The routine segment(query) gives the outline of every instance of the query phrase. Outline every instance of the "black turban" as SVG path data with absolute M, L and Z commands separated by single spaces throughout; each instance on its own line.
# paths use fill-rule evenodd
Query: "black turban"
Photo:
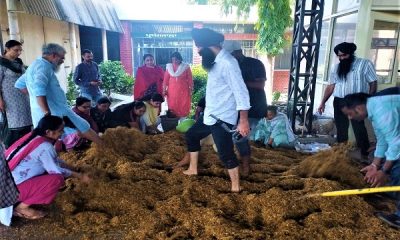
M 337 55 L 339 51 L 345 54 L 348 54 L 353 55 L 357 48 L 356 44 L 353 43 L 343 42 L 335 46 L 334 51 L 336 55 Z
M 199 47 L 222 46 L 221 45 L 224 40 L 224 36 L 221 34 L 210 29 L 206 28 L 198 29 L 200 28 L 193 28 L 192 32 L 192 36 L 196 46 Z

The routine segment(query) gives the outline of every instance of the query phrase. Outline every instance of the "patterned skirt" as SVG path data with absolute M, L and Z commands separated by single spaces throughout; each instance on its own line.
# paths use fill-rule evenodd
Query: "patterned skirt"
M 17 202 L 19 193 L 6 161 L 4 155 L 4 148 L 3 144 L 0 143 L 0 209 L 8 207 L 13 205 Z

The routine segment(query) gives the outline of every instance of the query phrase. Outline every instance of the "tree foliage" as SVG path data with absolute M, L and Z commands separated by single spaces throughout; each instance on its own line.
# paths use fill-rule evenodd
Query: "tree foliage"
M 289 37 L 284 34 L 287 28 L 291 26 L 293 22 L 291 16 L 291 9 L 290 7 L 292 0 L 218 0 L 217 2 L 222 8 L 225 14 L 232 13 L 235 8 L 238 19 L 240 17 L 248 18 L 252 6 L 256 6 L 258 10 L 258 19 L 254 29 L 258 32 L 258 38 L 256 46 L 261 53 L 265 53 L 271 56 L 274 56 L 280 54 L 290 41 Z M 194 0 L 197 2 L 206 2 L 206 0 Z M 216 0 L 212 1 L 216 3 Z

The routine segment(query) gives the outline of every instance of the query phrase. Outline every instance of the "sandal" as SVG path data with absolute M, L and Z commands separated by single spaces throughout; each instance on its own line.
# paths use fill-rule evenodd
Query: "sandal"
M 42 218 L 46 216 L 46 214 L 45 213 L 40 211 L 34 210 L 33 211 L 37 213 L 35 214 L 36 213 L 30 214 L 28 214 L 20 212 L 14 209 L 13 214 L 15 216 L 31 220 L 34 220 Z

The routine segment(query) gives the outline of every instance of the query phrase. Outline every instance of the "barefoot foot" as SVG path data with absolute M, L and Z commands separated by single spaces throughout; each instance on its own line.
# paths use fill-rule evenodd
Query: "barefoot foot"
M 46 215 L 44 212 L 27 207 L 21 208 L 16 207 L 13 212 L 13 215 L 16 216 L 23 218 L 29 219 L 32 220 L 39 219 L 45 217 Z
M 231 190 L 232 193 L 240 193 L 242 190 L 242 188 L 238 187 L 232 187 Z
M 190 157 L 189 154 L 185 154 L 184 158 L 174 165 L 173 168 L 179 168 L 189 165 L 190 161 Z
M 190 175 L 189 176 L 193 175 L 197 175 L 198 174 L 197 170 L 193 170 L 189 169 L 185 171 L 182 172 L 186 175 Z

